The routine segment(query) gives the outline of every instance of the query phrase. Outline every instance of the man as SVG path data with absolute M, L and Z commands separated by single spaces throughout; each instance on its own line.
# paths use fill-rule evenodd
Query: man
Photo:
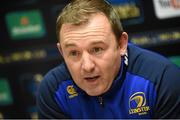
M 180 69 L 161 56 L 149 51 L 137 47 L 131 44 L 128 44 L 128 34 L 124 32 L 118 17 L 112 7 L 105 0 L 74 0 L 65 7 L 57 20 L 57 35 L 59 40 L 57 46 L 64 59 L 64 62 L 55 68 L 48 72 L 40 86 L 37 97 L 37 102 L 40 118 L 180 118 Z

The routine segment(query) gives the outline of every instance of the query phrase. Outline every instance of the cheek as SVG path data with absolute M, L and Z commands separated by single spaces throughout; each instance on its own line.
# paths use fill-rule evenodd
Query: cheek
M 109 78 L 114 77 L 117 72 L 119 69 L 121 56 L 120 55 L 117 51 L 115 51 L 113 52 L 115 53 L 111 52 L 105 56 L 104 56 L 103 60 L 101 59 L 102 61 L 100 62 L 101 70 L 103 71 L 104 75 L 105 76 Z
M 110 51 L 105 54 L 103 59 L 101 60 L 103 60 L 102 63 L 104 63 L 104 67 L 107 67 L 107 69 L 110 68 L 112 68 L 118 65 L 120 59 L 120 55 L 117 50 L 115 51 Z
M 70 61 L 68 59 L 64 58 L 66 64 L 68 69 L 71 74 L 72 76 L 73 74 L 73 76 L 77 74 L 77 71 L 79 71 L 78 68 L 78 64 Z

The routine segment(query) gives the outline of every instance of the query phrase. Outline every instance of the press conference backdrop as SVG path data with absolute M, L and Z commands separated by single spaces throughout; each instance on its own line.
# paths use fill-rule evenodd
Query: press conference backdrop
M 68 0 L 15 0 L 17 1 L 9 0 L 1 0 L 0 3 L 0 71 L 0 118 L 25 118 L 32 119 L 37 118 L 37 110 L 35 100 L 38 86 L 46 72 L 57 65 L 62 61 L 62 58 L 58 52 L 56 45 L 55 22 L 59 12 L 61 11 L 65 4 L 69 2 Z M 171 61 L 180 66 L 180 52 L 179 48 L 180 44 L 180 0 L 110 0 L 109 1 L 117 11 L 119 16 L 121 17 L 122 23 L 125 31 L 129 33 L 129 38 L 131 42 L 147 49 L 160 53 L 170 59 Z

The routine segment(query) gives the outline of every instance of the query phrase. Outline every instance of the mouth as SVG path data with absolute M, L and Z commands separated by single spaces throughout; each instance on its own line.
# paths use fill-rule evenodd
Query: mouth
M 95 81 L 101 76 L 92 76 L 88 77 L 83 78 L 88 81 Z

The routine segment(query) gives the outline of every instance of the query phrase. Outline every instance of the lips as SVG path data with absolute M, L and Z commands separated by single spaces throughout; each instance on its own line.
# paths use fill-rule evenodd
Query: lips
M 100 76 L 87 76 L 89 77 L 84 77 L 84 79 L 89 81 L 93 80 L 97 80 Z

